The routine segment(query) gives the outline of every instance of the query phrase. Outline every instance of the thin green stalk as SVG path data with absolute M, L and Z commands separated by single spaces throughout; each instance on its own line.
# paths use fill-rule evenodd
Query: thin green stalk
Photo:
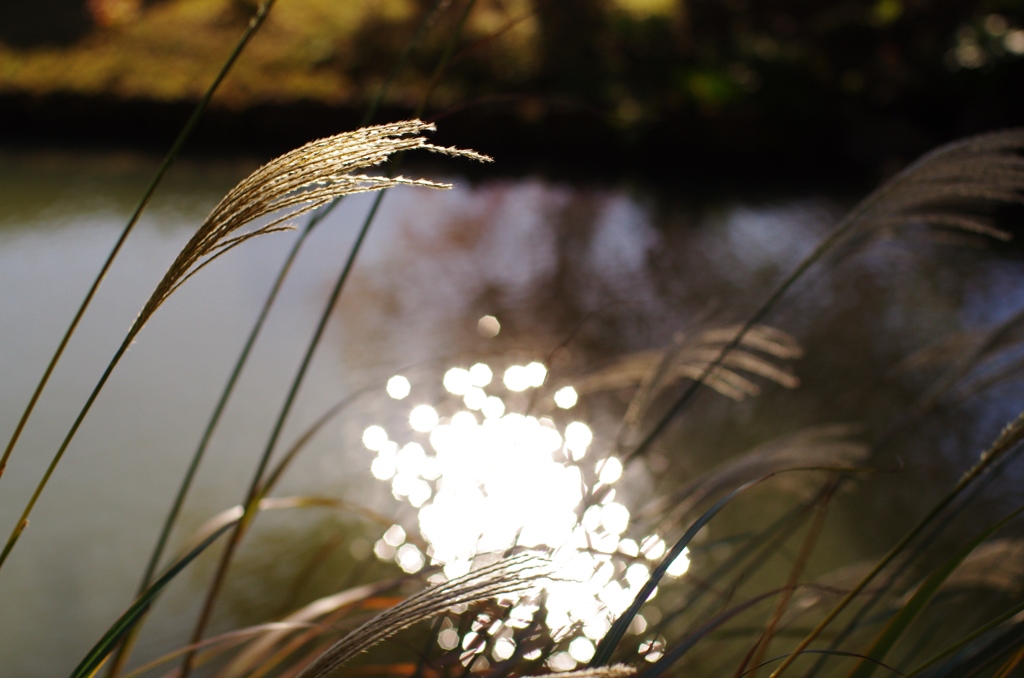
M 255 472 L 244 504 L 245 510 L 222 554 L 218 567 L 209 589 L 190 643 L 194 644 L 200 642 L 210 619 L 217 596 L 223 585 L 228 566 L 246 529 L 255 516 L 259 499 L 262 478 L 310 364 L 313 356 L 354 263 L 366 235 L 386 192 L 378 192 L 328 300 L 303 359 L 290 387 Z M 182 678 L 187 678 L 194 664 L 194 653 L 189 653 L 183 661 Z
M 245 503 L 245 511 L 223 552 L 193 633 L 192 645 L 200 641 L 210 620 L 216 600 L 225 579 L 228 567 L 245 531 L 255 516 L 261 492 L 263 476 L 279 437 L 320 340 L 386 192 L 381 190 L 377 195 L 353 245 L 321 316 L 316 329 L 280 411 L 251 483 Z M 466 20 L 476 0 L 469 0 L 450 39 L 446 49 L 436 68 L 430 85 L 414 117 L 419 117 L 427 107 L 433 91 L 439 81 L 459 39 Z M 187 678 L 194 666 L 195 654 L 190 652 L 184 659 L 180 678 Z
M 148 585 L 158 565 L 166 544 L 205 452 L 238 380 L 286 277 L 306 240 L 317 225 L 327 218 L 342 199 L 338 198 L 320 212 L 309 219 L 286 257 L 235 364 L 207 425 L 164 524 L 140 585 L 140 589 Z M 379 90 L 359 126 L 365 126 L 371 122 L 391 84 L 408 58 L 412 50 L 419 42 L 426 27 L 442 1 L 436 0 L 434 4 L 411 41 L 406 45 L 395 67 Z
M 198 447 L 183 478 L 169 513 L 163 525 L 139 587 L 140 592 L 148 587 L 154 576 L 197 470 L 237 381 L 280 289 L 303 243 L 315 224 L 312 220 L 300 234 L 289 253 L 264 303 L 211 417 L 204 431 Z M 133 628 L 132 632 L 118 649 L 111 664 L 109 676 L 115 678 L 120 674 L 131 653 L 137 634 L 141 627 L 141 623 Z
M 1023 505 L 980 533 L 927 577 L 908 600 L 889 621 L 870 647 L 864 654 L 880 661 L 889 653 L 910 626 L 929 604 L 949 577 L 975 549 L 1024 512 Z M 859 662 L 849 674 L 847 678 L 872 678 L 875 666 L 869 663 Z
M 163 160 L 92 284 L 44 372 L 13 433 L 0 460 L 0 476 L 2 476 L 9 459 L 40 396 L 91 301 L 125 242 L 147 206 L 161 181 L 201 118 L 214 94 L 252 36 L 262 24 L 275 0 L 266 0 L 260 6 L 233 50 L 212 83 L 204 94 Z
M 148 585 L 158 566 L 172 529 L 177 519 L 196 472 L 244 366 L 287 275 L 302 245 L 312 230 L 315 221 L 311 222 L 297 237 L 276 278 L 247 339 L 204 431 L 198 447 L 187 470 L 163 527 L 140 584 L 140 590 Z
M 997 460 L 1002 457 L 1024 440 L 1024 412 L 1018 418 L 1005 428 L 993 445 L 982 454 L 978 462 L 966 472 L 951 491 L 894 546 L 885 554 L 854 588 L 846 594 L 826 616 L 801 642 L 772 674 L 769 678 L 778 678 L 820 634 L 867 586 L 913 540 L 968 487 Z
M 753 678 L 757 677 L 757 669 L 762 663 L 775 635 L 783 616 L 791 601 L 796 588 L 810 558 L 813 549 L 817 542 L 822 530 L 832 494 L 840 482 L 837 480 L 829 485 L 817 506 L 813 520 L 792 567 L 784 589 L 769 619 L 768 625 L 752 648 L 751 661 L 754 671 L 750 674 Z M 746 662 L 737 671 L 736 678 L 746 673 Z
M 140 584 L 140 591 L 148 586 L 158 567 L 202 459 L 231 397 L 237 382 L 281 288 L 306 240 L 317 225 L 327 218 L 342 199 L 338 198 L 320 212 L 309 219 L 290 250 L 262 306 L 259 314 L 236 361 L 226 384 L 206 426 L 163 525 Z M 364 116 L 360 126 L 365 126 L 371 122 L 388 90 L 436 13 L 442 0 L 435 0 L 433 7 L 429 10 L 414 36 L 402 51 L 394 68 L 379 90 Z M 113 661 L 109 675 L 113 678 L 119 675 L 130 654 L 132 645 L 141 624 L 134 628 L 132 633 L 119 650 Z
M 182 570 L 215 541 L 230 527 L 230 523 L 223 526 L 210 535 L 175 563 L 135 599 L 127 610 L 116 621 L 85 657 L 71 674 L 72 678 L 90 678 L 98 672 L 105 660 L 120 641 L 139 621 L 145 614 L 160 591 L 176 577 L 178 573 Z
M 0 470 L 6 462 L 44 386 L 87 306 L 124 241 L 150 199 L 158 183 L 191 132 L 216 89 L 253 34 L 263 22 L 274 0 L 266 0 L 257 11 L 238 44 L 182 131 L 122 234 L 85 299 L 32 398 L 0 463 Z M 63 455 L 112 372 L 134 338 L 140 328 L 136 323 L 132 328 L 110 362 L 91 393 L 32 495 L 0 554 L 0 564 L 1 568 L 23 532 L 27 528 L 30 514 Z
M 1 568 L 30 521 L 29 517 L 35 505 L 60 461 L 103 387 L 121 358 L 131 344 L 138 330 L 138 325 L 133 326 L 107 366 L 76 418 L 31 496 L 7 541 L 0 556 L 0 566 Z

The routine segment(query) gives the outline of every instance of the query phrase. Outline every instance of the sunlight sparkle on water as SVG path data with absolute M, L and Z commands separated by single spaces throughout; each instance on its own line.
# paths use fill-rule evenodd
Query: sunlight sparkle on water
M 525 366 L 517 365 L 513 365 L 506 369 L 503 378 L 503 383 L 510 391 L 517 392 L 521 392 L 530 388 L 530 378 Z
M 469 370 L 471 382 L 473 386 L 482 388 L 488 386 L 492 381 L 493 377 L 493 373 L 490 367 L 483 363 L 475 363 Z
M 499 322 L 494 316 L 487 315 L 480 318 L 478 322 L 478 331 L 481 336 L 485 338 L 493 338 L 500 332 L 501 326 Z
M 593 437 L 591 430 L 587 425 L 580 422 L 571 422 L 566 426 L 565 433 L 566 448 L 570 453 L 573 460 L 577 461 L 583 458 L 592 441 Z
M 382 449 L 388 441 L 388 433 L 380 426 L 374 425 L 366 428 L 362 436 L 362 442 L 367 449 L 374 451 L 378 451 Z
M 566 409 L 570 409 L 575 406 L 578 400 L 578 395 L 574 388 L 570 386 L 566 386 L 556 391 L 554 395 L 554 402 L 559 408 Z
M 485 391 L 481 388 L 473 386 L 468 389 L 463 398 L 466 407 L 472 410 L 481 410 L 485 404 L 488 397 Z
M 481 409 L 484 415 L 487 419 L 494 419 L 499 418 L 505 413 L 505 406 L 503 400 L 495 396 L 488 396 Z
M 408 411 L 409 429 L 392 440 L 382 426 L 369 426 L 363 432 L 363 444 L 377 455 L 371 462 L 372 476 L 391 485 L 392 495 L 418 509 L 416 526 L 392 526 L 372 549 L 379 559 L 392 560 L 408 573 L 419 572 L 429 561 L 441 565 L 443 574 L 431 575 L 439 581 L 468 573 L 478 556 L 518 547 L 546 550 L 558 568 L 559 578 L 546 583 L 545 622 L 554 638 L 569 642 L 566 651 L 554 653 L 547 663 L 552 670 L 564 671 L 591 660 L 595 644 L 637 595 L 668 546 L 658 535 L 637 533 L 627 504 L 617 497 L 615 486 L 625 471 L 619 459 L 602 451 L 597 462 L 582 463 L 596 439 L 590 427 L 582 421 L 559 422 L 558 409 L 543 417 L 519 410 L 535 400 L 518 394 L 544 385 L 548 371 L 541 362 L 507 366 L 500 382 L 494 382 L 492 368 L 483 363 L 446 370 L 441 383 L 451 396 L 444 403 L 420 404 Z M 485 627 L 476 628 L 460 639 L 453 627 L 442 630 L 437 642 L 445 649 L 464 648 L 464 663 L 490 648 L 492 659 L 502 661 L 516 651 L 511 629 L 526 628 L 540 608 L 524 598 L 515 604 L 505 620 L 486 632 L 496 641 L 490 645 L 475 640 Z M 685 550 L 669 567 L 669 576 L 680 576 L 690 563 Z M 562 387 L 560 410 L 576 405 L 577 394 L 571 387 Z M 406 529 L 417 528 L 427 553 L 406 540 Z M 647 639 L 647 648 L 657 650 L 656 639 Z M 391 385 L 399 376 L 388 381 L 388 394 L 396 397 Z M 636 624 L 638 634 L 647 626 Z
M 444 374 L 443 384 L 446 390 L 451 393 L 457 395 L 465 395 L 469 389 L 473 386 L 471 374 L 468 370 L 461 368 L 451 368 Z
M 621 477 L 623 470 L 621 462 L 616 457 L 610 457 L 597 464 L 597 470 L 599 474 L 599 480 L 602 484 L 611 485 L 617 482 Z
M 411 390 L 411 385 L 409 381 L 406 377 L 399 375 L 395 375 L 388 380 L 386 390 L 389 396 L 394 399 L 399 400 L 403 399 L 408 396 Z
M 523 367 L 530 387 L 541 387 L 545 381 L 547 373 L 547 368 L 541 362 L 532 362 Z
M 410 412 L 409 419 L 409 423 L 413 430 L 426 433 L 430 431 L 437 425 L 439 418 L 435 409 L 429 405 L 419 405 Z

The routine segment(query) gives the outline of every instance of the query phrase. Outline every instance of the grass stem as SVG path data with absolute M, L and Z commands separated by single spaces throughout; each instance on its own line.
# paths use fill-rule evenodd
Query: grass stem
M 259 7 L 239 41 L 206 92 L 177 138 L 151 181 L 128 223 L 123 230 L 84 299 L 37 386 L 0 460 L 0 476 L 30 416 L 56 365 L 91 301 L 128 236 L 151 199 L 157 187 L 197 124 L 217 89 L 251 38 L 263 23 L 275 0 L 265 0 Z M 114 368 L 134 338 L 135 332 L 130 331 L 129 335 L 116 353 L 93 390 L 40 481 L 0 554 L 0 569 L 27 526 L 29 515 L 52 474 L 71 441 Z
M 257 10 L 232 52 L 199 102 L 160 165 L 89 289 L 44 372 L 19 421 L 0 459 L 0 475 L 1 477 L 22 432 L 65 349 L 92 300 L 127 238 L 137 223 L 163 178 L 201 118 L 214 94 L 251 38 L 262 24 L 275 0 L 265 0 Z
M 377 194 L 352 247 L 319 320 L 315 331 L 276 420 L 263 454 L 258 463 L 245 503 L 245 513 L 233 532 L 221 558 L 205 599 L 191 641 L 194 645 L 201 641 L 211 617 L 216 600 L 225 580 L 228 568 L 235 552 L 249 524 L 254 519 L 263 488 L 263 476 L 287 418 L 324 331 L 386 192 L 382 191 Z M 461 35 L 463 27 L 476 0 L 469 0 L 449 41 L 445 51 L 436 68 L 431 83 L 414 117 L 419 117 L 426 108 Z M 191 652 L 184 657 L 180 677 L 187 678 L 194 666 L 195 654 Z

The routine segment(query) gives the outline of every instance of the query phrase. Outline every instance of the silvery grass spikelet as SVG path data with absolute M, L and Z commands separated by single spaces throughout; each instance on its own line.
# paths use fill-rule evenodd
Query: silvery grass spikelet
M 614 664 L 608 666 L 588 668 L 576 671 L 557 673 L 558 678 L 629 678 L 637 673 L 637 668 L 621 664 Z M 528 678 L 538 678 L 535 675 Z
M 329 648 L 298 674 L 298 678 L 324 678 L 349 660 L 397 632 L 460 604 L 469 604 L 490 598 L 522 594 L 535 590 L 554 577 L 553 565 L 548 558 L 538 553 L 522 552 L 469 572 L 470 573 L 424 590 L 378 616 L 354 630 Z
M 451 184 L 427 180 L 354 173 L 381 164 L 394 154 L 405 151 L 421 150 L 490 163 L 491 158 L 473 151 L 435 145 L 419 134 L 437 129 L 434 125 L 418 119 L 358 129 L 308 143 L 273 160 L 256 170 L 232 189 L 213 210 L 179 255 L 159 284 L 135 324 L 139 327 L 185 281 L 220 255 L 253 237 L 292 228 L 285 223 L 343 196 L 407 185 L 450 190 Z M 242 228 L 253 221 L 275 214 L 269 222 L 250 231 L 235 235 Z

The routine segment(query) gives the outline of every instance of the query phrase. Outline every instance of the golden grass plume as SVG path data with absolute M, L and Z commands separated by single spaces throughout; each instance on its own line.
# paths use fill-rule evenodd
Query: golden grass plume
M 476 569 L 465 575 L 426 589 L 357 628 L 329 648 L 298 674 L 297 678 L 322 678 L 367 649 L 401 630 L 455 606 L 532 590 L 554 575 L 551 563 L 547 558 L 535 553 L 523 552 Z
M 174 261 L 140 314 L 133 331 L 137 332 L 161 304 L 189 278 L 216 258 L 253 237 L 289 229 L 285 222 L 325 205 L 342 196 L 407 185 L 449 190 L 453 185 L 429 180 L 366 174 L 360 171 L 380 165 L 396 153 L 419 150 L 489 162 L 492 158 L 469 150 L 439 146 L 429 143 L 422 133 L 436 130 L 434 125 L 417 119 L 363 128 L 310 142 L 265 164 L 236 185 L 216 206 Z M 246 232 L 238 233 L 246 224 L 275 214 L 267 223 Z

